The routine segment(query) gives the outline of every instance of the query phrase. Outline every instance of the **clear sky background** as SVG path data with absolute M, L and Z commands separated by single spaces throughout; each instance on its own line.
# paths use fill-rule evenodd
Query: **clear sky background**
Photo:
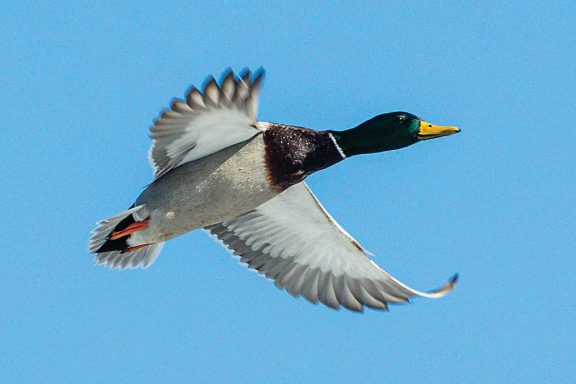
M 175 2 L 153 3 L 13 1 L 0 5 L 0 110 L 2 117 L 0 208 L 0 383 L 159 383 L 260 382 L 369 383 L 570 383 L 576 375 L 575 223 L 576 7 L 572 2 L 363 2 L 362 6 L 347 2 L 243 2 Z M 375 261 L 407 284 L 426 291 L 443 283 L 453 272 L 461 273 L 461 283 L 451 295 L 439 300 L 417 300 L 406 306 L 392 306 L 389 313 L 368 310 L 363 314 L 332 310 L 294 298 L 236 262 L 222 247 L 199 230 L 170 242 L 151 269 L 119 272 L 96 266 L 86 251 L 89 233 L 95 222 L 128 208 L 152 176 L 147 159 L 149 124 L 173 97 L 181 97 L 191 84 L 201 85 L 207 74 L 219 75 L 227 66 L 237 70 L 262 66 L 267 70 L 258 119 L 322 129 L 347 129 L 379 113 L 406 109 L 433 123 L 460 126 L 463 133 L 389 153 L 356 157 L 311 177 L 308 182 L 335 218 L 376 256 Z

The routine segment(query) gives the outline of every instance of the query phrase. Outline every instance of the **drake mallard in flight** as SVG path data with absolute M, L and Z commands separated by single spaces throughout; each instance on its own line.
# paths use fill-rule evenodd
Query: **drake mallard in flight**
M 364 306 L 386 310 L 389 303 L 404 303 L 414 296 L 433 298 L 444 296 L 455 286 L 457 274 L 442 288 L 426 293 L 417 291 L 398 281 L 372 261 L 363 247 L 337 223 L 323 207 L 304 181 L 307 176 L 355 155 L 399 149 L 424 140 L 451 135 L 460 131 L 457 127 L 432 125 L 407 112 L 397 112 L 378 115 L 354 128 L 343 131 L 317 131 L 305 128 L 256 120 L 259 94 L 263 76 L 262 69 L 252 74 L 247 70 L 237 76 L 229 69 L 219 83 L 211 76 L 201 91 L 192 87 L 185 100 L 175 100 L 150 129 L 153 142 L 149 155 L 154 169 L 154 180 L 140 195 L 130 209 L 98 223 L 91 236 L 89 251 L 97 254 L 95 262 L 115 268 L 146 268 L 155 261 L 165 241 L 195 229 L 204 228 L 218 239 L 248 266 L 274 281 L 277 287 L 285 289 L 294 296 L 302 296 L 313 303 L 320 302 L 332 308 L 343 306 L 354 311 L 361 311 Z

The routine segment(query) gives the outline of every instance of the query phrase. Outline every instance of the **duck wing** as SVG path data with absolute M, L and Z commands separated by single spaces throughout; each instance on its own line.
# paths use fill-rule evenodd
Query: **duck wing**
M 265 276 L 275 281 L 277 287 L 286 289 L 293 296 L 302 296 L 313 303 L 321 302 L 329 307 L 337 308 L 341 305 L 353 311 L 362 311 L 364 306 L 386 310 L 389 303 L 404 303 L 414 296 L 432 298 L 442 297 L 455 286 L 457 274 L 442 288 L 426 293 L 417 291 L 401 283 L 369 259 L 364 248 L 341 227 L 322 206 L 306 184 L 302 182 L 291 187 L 276 197 L 247 213 L 232 219 L 206 228 L 239 257 L 241 261 Z
M 231 71 L 225 72 L 219 85 L 213 77 L 209 77 L 201 91 L 194 87 L 189 91 L 186 100 L 174 100 L 169 109 L 163 111 L 160 118 L 156 120 L 150 130 L 150 135 L 153 141 L 149 156 L 154 169 L 155 179 L 160 177 L 171 170 L 183 164 L 206 156 L 238 143 L 249 139 L 262 132 L 256 127 L 256 121 L 259 93 L 264 73 L 262 69 L 252 74 L 247 69 L 237 76 Z

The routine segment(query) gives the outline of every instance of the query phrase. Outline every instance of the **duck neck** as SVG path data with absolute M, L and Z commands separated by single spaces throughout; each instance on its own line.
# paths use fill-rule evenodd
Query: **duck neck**
M 343 131 L 328 131 L 334 139 L 335 144 L 341 151 L 344 157 L 349 157 L 361 154 L 380 152 L 383 150 L 381 145 L 376 145 L 362 130 L 358 127 Z

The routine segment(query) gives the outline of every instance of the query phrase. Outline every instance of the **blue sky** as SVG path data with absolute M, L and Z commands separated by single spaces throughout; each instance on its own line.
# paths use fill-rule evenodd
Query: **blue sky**
M 575 160 L 574 151 L 576 8 L 571 2 L 370 2 L 317 2 L 314 6 L 301 2 L 194 3 L 38 2 L 4 3 L 0 17 L 0 108 L 4 135 L 0 151 L 3 166 L 0 196 L 2 247 L 0 256 L 0 382 L 59 383 L 357 382 L 448 383 L 473 382 L 569 383 L 576 373 L 575 246 Z M 198 231 L 169 242 L 156 263 L 148 270 L 117 272 L 96 266 L 86 251 L 88 235 L 95 222 L 127 208 L 150 180 L 147 128 L 172 97 L 182 97 L 187 87 L 229 67 L 239 70 L 244 67 L 267 69 L 258 118 L 319 129 L 347 129 L 381 112 L 408 110 L 436 124 L 461 126 L 462 134 L 387 153 L 357 157 L 310 177 L 309 184 L 334 217 L 376 256 L 374 260 L 407 284 L 425 290 L 439 285 L 454 272 L 461 273 L 461 283 L 449 297 L 392 307 L 389 313 L 368 310 L 364 314 L 336 311 L 295 299 L 239 264 L 209 237 Z

